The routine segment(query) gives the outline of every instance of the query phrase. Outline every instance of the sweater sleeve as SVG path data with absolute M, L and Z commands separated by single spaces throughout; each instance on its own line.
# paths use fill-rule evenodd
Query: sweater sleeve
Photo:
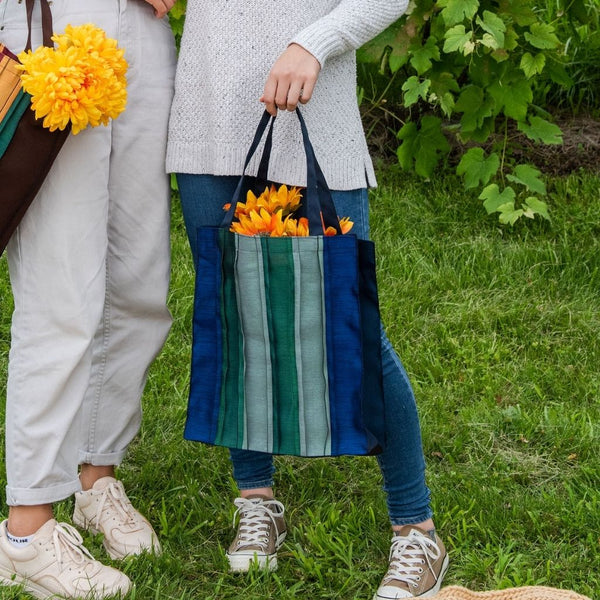
M 409 0 L 341 0 L 338 6 L 329 13 L 299 32 L 290 42 L 298 44 L 307 50 L 323 65 L 328 58 L 358 48 L 373 38 L 400 17 L 406 11 Z

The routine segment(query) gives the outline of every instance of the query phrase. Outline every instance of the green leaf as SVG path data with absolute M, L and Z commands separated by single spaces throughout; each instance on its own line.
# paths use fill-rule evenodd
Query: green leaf
M 402 89 L 404 92 L 404 106 L 408 107 L 416 103 L 420 98 L 426 101 L 428 92 L 430 85 L 430 80 L 426 79 L 421 82 L 419 78 L 415 76 L 412 76 L 403 84 Z
M 431 116 L 426 116 L 421 119 L 421 126 L 420 130 L 414 122 L 407 122 L 399 132 L 398 137 L 403 142 L 397 151 L 399 163 L 406 170 L 414 169 L 417 174 L 423 177 L 430 177 L 433 173 L 443 154 L 448 154 L 450 146 L 441 129 L 441 119 Z
M 512 188 L 508 185 L 501 193 L 497 184 L 489 184 L 482 192 L 479 197 L 479 199 L 484 200 L 484 206 L 488 214 L 498 211 L 500 208 L 512 203 L 512 207 L 514 207 L 514 202 L 516 194 Z
M 533 213 L 538 214 L 545 219 L 551 221 L 546 202 L 538 199 L 537 197 L 532 196 L 525 199 L 525 204 Z
M 500 80 L 498 80 L 491 84 L 488 89 L 489 94 L 495 99 L 497 110 L 502 110 L 507 117 L 520 121 L 524 120 L 530 103 L 532 102 L 533 96 L 531 85 L 527 80 L 522 79 L 510 83 Z
M 519 121 L 518 125 L 518 129 L 524 133 L 527 137 L 536 142 L 541 142 L 548 145 L 558 145 L 563 143 L 562 132 L 558 126 L 540 117 L 534 116 L 529 116 L 529 124 L 523 121 Z
M 541 49 L 553 49 L 560 45 L 560 41 L 554 33 L 554 28 L 552 25 L 545 23 L 535 23 L 530 26 L 530 32 L 525 32 L 524 36 L 529 43 L 536 48 Z
M 481 127 L 485 119 L 493 115 L 493 100 L 487 98 L 484 102 L 484 92 L 480 87 L 473 85 L 469 85 L 463 89 L 455 106 L 455 111 L 464 113 L 461 119 L 461 127 L 464 132 L 472 132 Z
M 496 173 L 500 164 L 500 160 L 497 154 L 493 153 L 487 158 L 485 158 L 483 149 L 478 147 L 469 149 L 462 157 L 456 169 L 457 174 L 464 176 L 466 190 L 481 185 L 486 185 L 489 181 Z
M 497 11 L 499 15 L 506 15 L 509 19 L 514 21 L 519 27 L 525 27 L 537 22 L 538 18 L 533 8 L 533 3 L 529 0 L 498 0 L 498 9 Z
M 388 64 L 391 72 L 394 73 L 396 72 L 403 66 L 408 62 L 408 54 L 401 54 L 397 52 L 393 52 L 388 58 Z
M 456 25 L 445 32 L 444 36 L 445 40 L 443 50 L 446 53 L 456 52 L 460 50 L 464 55 L 466 55 L 472 52 L 471 44 L 472 32 L 466 32 L 464 25 Z
M 437 43 L 437 38 L 430 36 L 425 45 L 413 52 L 412 56 L 410 59 L 410 63 L 415 69 L 418 75 L 422 75 L 430 69 L 432 65 L 432 60 L 440 60 L 440 52 Z
M 476 13 L 479 7 L 479 0 L 440 0 L 437 5 L 444 7 L 441 12 L 442 18 L 447 26 L 451 26 L 461 22 L 466 19 L 471 20 Z
M 539 74 L 543 71 L 546 61 L 546 56 L 542 53 L 538 53 L 535 57 L 527 51 L 522 57 L 520 63 L 520 67 L 528 79 L 535 75 Z
M 506 31 L 506 27 L 502 19 L 489 11 L 483 11 L 483 19 L 477 16 L 476 23 L 486 31 L 481 40 L 483 45 L 495 50 L 504 47 L 504 32 Z
M 439 105 L 443 112 L 447 117 L 451 116 L 454 111 L 455 104 L 455 100 L 453 94 L 449 92 L 445 92 L 439 99 Z
M 524 215 L 524 211 L 521 209 L 515 209 L 509 205 L 500 208 L 499 221 L 504 224 L 508 224 L 513 225 L 520 217 Z
M 540 178 L 541 172 L 530 165 L 520 164 L 515 167 L 513 173 L 506 176 L 508 180 L 522 185 L 531 191 L 542 195 L 546 195 L 546 186 L 542 179 Z

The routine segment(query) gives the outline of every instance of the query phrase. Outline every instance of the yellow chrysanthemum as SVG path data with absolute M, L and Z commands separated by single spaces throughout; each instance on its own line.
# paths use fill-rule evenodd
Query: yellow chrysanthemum
M 55 49 L 42 46 L 33 51 L 23 52 L 18 56 L 21 63 L 23 89 L 32 96 L 32 106 L 37 118 L 43 118 L 43 125 L 51 130 L 64 129 L 70 123 L 74 135 L 88 126 L 106 125 L 110 119 L 114 119 L 125 109 L 127 97 L 125 76 L 127 68 L 123 50 L 118 48 L 116 40 L 107 37 L 103 30 L 91 24 L 78 26 L 67 25 L 64 34 L 54 35 Z

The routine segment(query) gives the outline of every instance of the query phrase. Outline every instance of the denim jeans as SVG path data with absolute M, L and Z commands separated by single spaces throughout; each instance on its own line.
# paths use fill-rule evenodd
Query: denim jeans
M 384 452 L 377 459 L 383 476 L 389 515 L 392 525 L 421 523 L 431 517 L 430 494 L 425 482 L 425 463 L 422 448 L 419 420 L 414 395 L 405 370 L 382 328 L 381 334 L 382 342 L 383 378 L 385 403 L 386 445 Z M 231 199 L 239 178 L 225 176 L 177 174 L 184 218 L 193 255 L 196 256 L 196 231 L 198 227 L 219 225 L 224 215 L 223 205 Z M 251 489 L 263 487 L 272 487 L 274 471 L 273 458 L 271 454 L 235 449 L 230 449 L 234 477 L 239 489 Z M 348 191 L 331 191 L 339 215 L 349 217 L 354 223 L 352 233 L 363 239 L 369 238 L 369 218 L 368 195 L 366 188 Z

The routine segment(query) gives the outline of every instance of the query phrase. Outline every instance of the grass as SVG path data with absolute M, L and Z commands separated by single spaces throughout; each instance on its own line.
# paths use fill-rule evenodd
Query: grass
M 549 182 L 553 207 L 553 222 L 518 223 L 513 229 L 500 226 L 450 178 L 423 183 L 390 169 L 380 172 L 380 186 L 372 195 L 372 234 L 378 247 L 381 305 L 388 332 L 409 372 L 417 395 L 437 526 L 452 556 L 446 582 L 479 590 L 538 584 L 573 589 L 592 598 L 600 594 L 600 342 L 600 227 L 598 223 L 600 178 L 582 173 Z M 389 539 L 385 502 L 375 461 L 369 458 L 303 460 L 291 458 L 278 459 L 277 494 L 287 505 L 291 530 L 275 574 L 228 575 L 224 550 L 230 539 L 235 491 L 225 450 L 182 441 L 188 378 L 193 273 L 178 205 L 173 206 L 173 275 L 170 305 L 175 321 L 164 351 L 154 363 L 143 400 L 145 413 L 143 428 L 120 472 L 133 499 L 155 524 L 165 550 L 162 556 L 127 561 L 123 567 L 137 585 L 129 598 L 142 600 L 340 598 L 370 598 L 385 569 Z M 4 394 L 11 305 L 5 257 L 0 262 L 0 394 Z M 104 557 L 99 540 L 84 536 L 94 555 Z M 58 506 L 58 518 L 68 520 L 72 506 L 68 500 Z M 2 590 L 0 598 L 20 598 L 18 591 Z

